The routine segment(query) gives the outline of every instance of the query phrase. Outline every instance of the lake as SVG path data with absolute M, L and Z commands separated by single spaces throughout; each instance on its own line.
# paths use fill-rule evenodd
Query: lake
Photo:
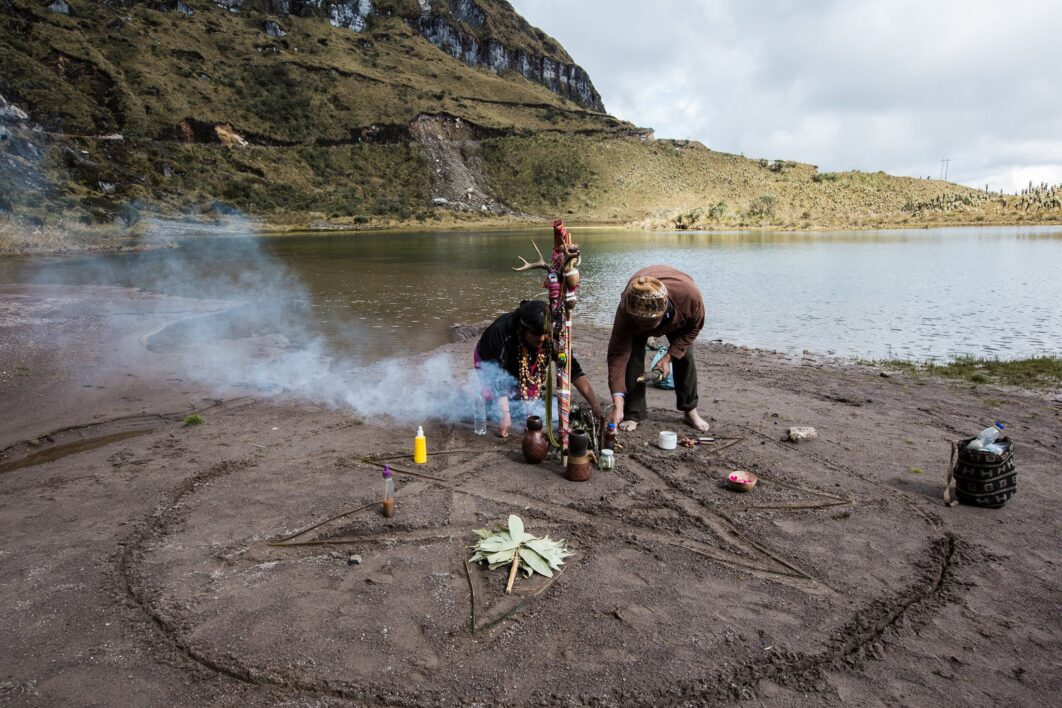
M 1062 227 L 999 227 L 816 233 L 718 232 L 647 233 L 613 229 L 574 227 L 571 232 L 583 251 L 581 296 L 574 327 L 577 339 L 579 321 L 610 325 L 619 293 L 630 274 L 647 264 L 668 263 L 692 275 L 704 294 L 709 318 L 701 338 L 798 354 L 804 350 L 863 358 L 945 359 L 961 355 L 1013 358 L 1062 352 Z M 181 248 L 124 255 L 8 259 L 0 262 L 0 281 L 123 285 L 169 294 L 237 300 L 261 306 L 281 331 L 297 320 L 301 334 L 285 332 L 295 339 L 320 333 L 334 346 L 360 358 L 377 358 L 393 352 L 426 351 L 448 341 L 452 324 L 479 322 L 514 308 L 522 298 L 543 297 L 542 271 L 512 272 L 520 255 L 534 261 L 533 237 L 545 254 L 553 245 L 550 227 L 537 230 L 306 235 L 260 238 L 204 238 L 186 242 Z

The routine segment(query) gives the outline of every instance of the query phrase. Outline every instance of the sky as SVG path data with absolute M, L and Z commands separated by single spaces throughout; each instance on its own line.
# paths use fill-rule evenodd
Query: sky
M 610 114 L 656 131 L 656 138 L 697 139 L 711 149 L 758 158 L 796 160 L 818 165 L 821 171 L 861 170 L 939 179 L 946 166 L 949 181 L 1012 193 L 1032 182 L 1062 183 L 1062 0 L 515 0 L 509 1 L 522 16 L 558 41 L 589 74 Z

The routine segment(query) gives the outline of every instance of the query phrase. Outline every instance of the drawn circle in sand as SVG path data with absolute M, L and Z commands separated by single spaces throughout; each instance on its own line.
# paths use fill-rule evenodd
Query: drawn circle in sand
M 434 457 L 422 472 L 444 481 L 398 475 L 398 514 L 390 520 L 370 508 L 316 529 L 298 541 L 350 540 L 336 545 L 270 546 L 268 541 L 374 499 L 378 469 L 353 458 L 323 456 L 298 468 L 268 457 L 207 468 L 177 496 L 136 545 L 126 572 L 131 587 L 171 640 L 204 665 L 243 680 L 356 699 L 419 703 L 523 700 L 576 695 L 644 700 L 665 695 L 704 698 L 754 688 L 761 679 L 814 691 L 816 669 L 859 647 L 860 633 L 932 598 L 950 553 L 933 525 L 901 503 L 864 504 L 882 491 L 867 480 L 846 479 L 846 496 L 858 503 L 839 503 L 830 483 L 846 473 L 808 460 L 818 487 L 792 488 L 773 483 L 765 465 L 755 494 L 737 495 L 723 488 L 708 466 L 652 452 L 623 456 L 614 474 L 596 474 L 589 484 L 567 483 L 556 464 L 525 466 L 517 455 L 484 447 L 481 451 Z M 476 528 L 501 524 L 511 512 L 521 514 L 529 531 L 567 539 L 577 551 L 563 574 L 548 588 L 542 578 L 517 580 L 515 596 L 503 595 L 506 572 L 464 567 Z M 473 634 L 470 582 L 475 589 L 478 627 L 514 611 L 506 620 Z M 878 530 L 903 524 L 908 533 L 883 545 L 876 537 Z M 741 461 L 751 467 L 759 451 L 753 450 Z

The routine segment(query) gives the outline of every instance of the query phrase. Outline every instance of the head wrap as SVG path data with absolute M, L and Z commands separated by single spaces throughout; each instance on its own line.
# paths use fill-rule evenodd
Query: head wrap
M 655 324 L 664 316 L 668 303 L 668 292 L 666 287 L 659 279 L 649 276 L 640 276 L 631 279 L 624 290 L 622 296 L 622 304 L 624 311 L 642 325 Z
M 526 300 L 521 302 L 515 313 L 519 325 L 524 329 L 535 335 L 541 335 L 545 333 L 545 325 L 546 303 L 538 300 Z

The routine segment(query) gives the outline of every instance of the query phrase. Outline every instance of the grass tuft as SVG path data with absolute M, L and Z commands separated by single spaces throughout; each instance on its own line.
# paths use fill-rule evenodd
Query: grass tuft
M 1030 389 L 1054 389 L 1062 387 L 1062 357 L 1043 356 L 1009 361 L 971 357 L 961 357 L 946 363 L 927 362 L 919 363 L 906 360 L 889 360 L 877 362 L 878 365 L 916 375 L 926 375 L 981 384 L 998 384 Z

